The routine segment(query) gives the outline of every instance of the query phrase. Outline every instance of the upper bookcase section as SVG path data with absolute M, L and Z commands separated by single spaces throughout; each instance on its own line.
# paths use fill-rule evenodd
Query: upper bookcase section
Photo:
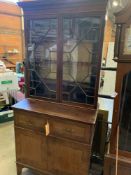
M 26 75 L 27 97 L 40 98 L 48 100 L 81 106 L 88 105 L 96 108 L 97 104 L 99 84 L 99 80 L 101 61 L 105 18 L 107 1 L 105 0 L 57 0 L 50 0 L 46 1 L 41 1 L 19 2 L 19 4 L 24 10 L 25 29 L 26 63 Z

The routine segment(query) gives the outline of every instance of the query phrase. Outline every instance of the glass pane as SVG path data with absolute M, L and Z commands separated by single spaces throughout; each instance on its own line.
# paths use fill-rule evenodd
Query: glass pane
M 30 40 L 28 44 L 28 54 L 29 62 L 30 82 L 30 95 L 51 98 L 56 98 L 56 79 L 57 51 L 56 39 L 57 31 L 57 19 L 44 19 L 40 20 L 34 20 L 30 21 Z
M 120 120 L 120 134 L 119 145 L 119 149 L 126 151 L 127 151 L 131 152 L 131 72 L 129 73 L 124 77 L 123 82 L 122 95 L 121 99 L 121 103 Z
M 76 18 L 64 18 L 63 26 L 64 32 L 64 37 L 63 35 L 64 40 L 63 65 L 63 100 L 66 101 L 71 101 L 83 103 L 92 104 L 94 103 L 95 90 L 98 61 L 99 32 L 100 28 L 100 22 L 99 18 L 90 17 L 86 17 L 80 18 L 74 17 Z
M 124 54 L 127 55 L 131 55 L 131 24 L 130 26 L 126 28 L 125 32 L 125 36 L 124 47 Z

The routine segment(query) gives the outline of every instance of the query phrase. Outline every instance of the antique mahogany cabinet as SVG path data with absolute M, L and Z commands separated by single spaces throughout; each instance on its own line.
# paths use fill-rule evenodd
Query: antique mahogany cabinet
M 128 6 L 123 10 L 120 12 L 116 14 L 116 20 L 117 28 L 116 35 L 115 52 L 115 56 L 114 60 L 118 62 L 117 74 L 116 81 L 116 91 L 118 94 L 115 100 L 113 118 L 113 122 L 110 147 L 110 152 L 105 158 L 105 160 L 104 175 L 131 175 L 131 9 L 131 2 L 129 2 Z M 117 147 L 118 144 L 118 149 Z
M 19 175 L 24 167 L 28 168 L 39 173 L 47 175 L 87 175 L 89 171 L 92 143 L 98 107 L 97 102 L 101 61 L 103 38 L 104 24 L 107 0 L 40 0 L 38 1 L 27 1 L 19 2 L 19 5 L 23 8 L 25 23 L 25 35 L 26 57 L 25 62 L 26 72 L 26 80 L 27 98 L 14 106 L 15 122 L 16 154 L 17 171 Z

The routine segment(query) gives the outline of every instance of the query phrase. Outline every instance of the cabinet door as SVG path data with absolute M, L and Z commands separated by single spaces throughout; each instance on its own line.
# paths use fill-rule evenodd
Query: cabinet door
M 131 70 L 130 72 L 125 75 L 124 74 L 123 81 L 121 94 L 120 111 L 120 116 L 119 114 L 120 120 L 120 125 L 119 148 L 121 150 L 127 152 L 131 154 Z
M 67 141 L 63 139 L 60 139 L 48 137 L 48 171 L 54 174 L 55 175 L 87 175 L 88 173 L 89 164 L 90 160 L 90 151 L 88 147 L 88 146 L 77 143 L 75 143 L 71 141 Z
M 65 17 L 63 20 L 63 39 L 64 43 L 63 50 L 63 83 L 62 81 L 63 92 L 62 97 L 63 95 L 63 101 L 76 102 L 80 103 L 91 104 L 93 105 L 95 102 L 95 96 L 98 92 L 97 86 L 98 86 L 98 77 L 100 66 L 100 62 L 101 58 L 100 53 L 101 48 L 100 47 L 100 30 L 101 22 L 100 18 L 94 17 Z
M 56 18 L 47 18 L 42 19 L 33 19 L 29 21 L 28 27 L 29 29 L 27 45 L 28 45 L 27 49 L 27 53 L 28 63 L 27 70 L 26 72 L 30 78 L 30 81 L 27 82 L 29 87 L 28 90 L 28 94 L 31 96 L 49 98 L 56 99 L 56 87 L 57 57 L 57 34 L 58 22 Z
M 25 164 L 25 165 L 35 167 L 37 169 L 43 170 L 47 170 L 47 146 L 46 137 L 42 135 L 37 134 L 34 132 L 29 130 L 23 129 L 21 129 L 15 128 L 16 144 L 16 156 L 17 162 L 19 162 Z

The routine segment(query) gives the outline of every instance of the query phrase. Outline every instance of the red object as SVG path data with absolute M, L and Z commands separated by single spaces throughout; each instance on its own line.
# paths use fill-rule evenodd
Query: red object
M 18 83 L 21 91 L 23 92 L 25 82 L 24 79 L 25 81 L 24 77 L 21 77 Z

